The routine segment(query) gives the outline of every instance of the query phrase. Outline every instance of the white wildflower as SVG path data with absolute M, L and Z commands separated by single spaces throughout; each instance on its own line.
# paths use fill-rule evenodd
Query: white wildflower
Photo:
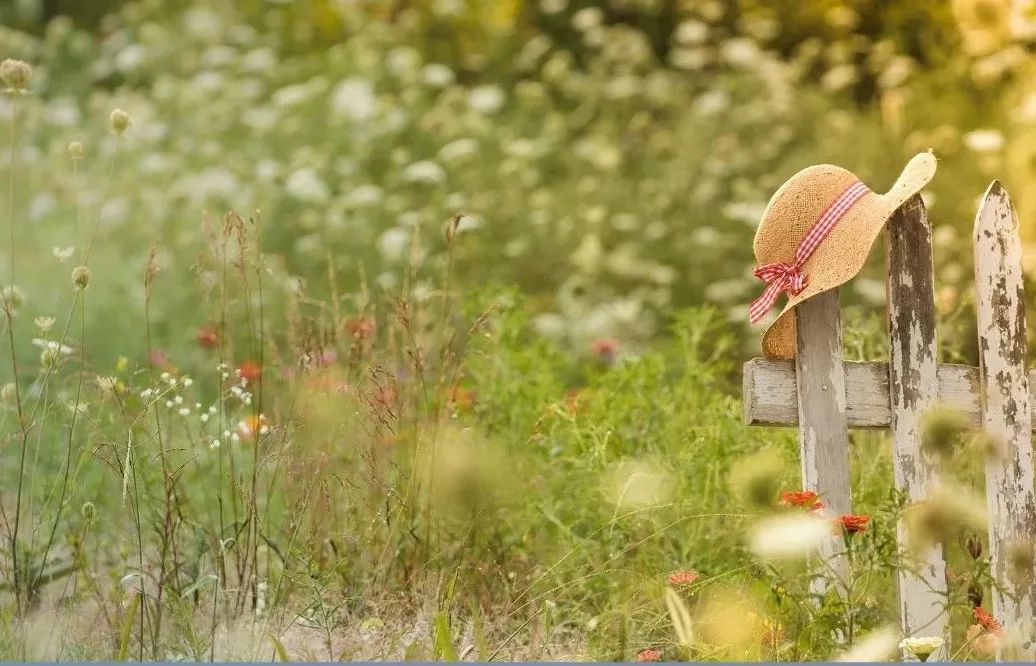
M 697 45 L 702 43 L 708 38 L 708 25 L 702 22 L 694 20 L 685 20 L 680 23 L 674 32 L 673 38 L 678 43 L 682 45 Z
M 503 107 L 505 100 L 505 95 L 502 89 L 494 85 L 483 85 L 475 87 L 471 90 L 468 96 L 468 105 L 472 110 L 485 115 L 490 115 L 496 113 Z
M 963 138 L 965 145 L 974 152 L 984 153 L 987 152 L 995 152 L 1001 150 L 1004 144 L 1004 139 L 1003 135 L 1000 131 L 992 129 L 980 129 L 966 133 Z
M 183 417 L 189 416 L 190 412 L 190 409 L 186 407 L 183 407 L 178 410 L 179 415 Z
M 38 317 L 33 320 L 40 333 L 48 333 L 56 321 L 54 317 Z
M 384 199 L 384 193 L 381 187 L 371 184 L 366 184 L 358 186 L 349 192 L 345 199 L 351 206 L 358 207 L 369 207 L 376 206 L 382 203 Z
M 410 244 L 411 234 L 408 230 L 397 227 L 393 227 L 385 231 L 380 237 L 377 242 L 377 246 L 379 251 L 384 258 L 393 261 L 398 261 L 404 256 Z
M 295 170 L 289 177 L 285 184 L 285 190 L 293 197 L 303 202 L 317 204 L 326 202 L 330 196 L 328 187 L 315 171 L 307 168 Z
M 446 174 L 442 167 L 430 160 L 422 160 L 408 165 L 404 170 L 402 176 L 405 181 L 415 183 L 437 184 L 445 180 Z
M 428 86 L 434 88 L 445 88 L 452 84 L 455 79 L 455 75 L 452 69 L 445 65 L 437 63 L 433 63 L 425 66 L 421 72 L 421 78 L 423 83 Z
M 332 92 L 330 101 L 332 112 L 339 117 L 353 121 L 362 121 L 370 119 L 376 110 L 376 98 L 373 86 L 369 81 L 359 78 L 349 78 L 340 82 Z
M 832 533 L 830 524 L 820 517 L 808 514 L 777 515 L 764 519 L 753 526 L 750 536 L 750 548 L 759 557 L 765 559 L 783 559 L 804 557 L 815 551 L 825 539 L 830 539 Z
M 837 662 L 876 662 L 887 661 L 894 653 L 897 647 L 900 634 L 893 627 L 885 627 L 873 631 L 861 638 L 851 647 L 837 658 Z
M 62 355 L 69 355 L 75 352 L 73 348 L 55 341 L 41 338 L 33 338 L 31 341 L 34 345 L 46 351 L 50 351 Z
M 478 143 L 474 138 L 465 137 L 453 141 L 443 146 L 439 151 L 439 157 L 446 162 L 455 162 L 476 154 L 478 150 Z
M 574 13 L 571 18 L 571 25 L 578 31 L 585 32 L 599 26 L 603 23 L 604 17 L 603 11 L 598 7 L 591 6 L 580 10 Z
M 916 657 L 922 662 L 926 662 L 930 656 L 944 645 L 944 641 L 941 637 L 935 636 L 930 636 L 926 637 L 916 637 L 903 639 L 899 644 L 899 648 L 908 652 Z
M 66 247 L 54 247 L 52 251 L 54 257 L 63 262 L 70 258 L 75 252 L 75 246 L 68 246 Z

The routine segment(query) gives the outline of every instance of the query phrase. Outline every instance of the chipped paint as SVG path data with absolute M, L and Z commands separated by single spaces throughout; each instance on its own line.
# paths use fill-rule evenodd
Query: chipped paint
M 1011 580 L 1008 570 L 1008 546 L 1017 541 L 1031 542 L 1036 535 L 1036 498 L 1033 467 L 1031 394 L 1025 354 L 1026 347 L 1024 297 L 1022 286 L 1021 249 L 1016 213 L 1004 188 L 994 180 L 985 194 L 976 217 L 974 234 L 976 301 L 980 354 L 982 424 L 988 434 L 1003 445 L 1003 456 L 989 456 L 986 462 L 986 490 L 989 521 L 992 574 L 1004 587 L 993 591 L 993 610 L 1009 631 L 1018 632 L 1023 638 L 1022 652 L 1011 657 L 1030 658 L 1036 655 L 1033 643 L 1033 619 L 1036 614 L 1036 582 L 1031 575 L 1025 580 Z

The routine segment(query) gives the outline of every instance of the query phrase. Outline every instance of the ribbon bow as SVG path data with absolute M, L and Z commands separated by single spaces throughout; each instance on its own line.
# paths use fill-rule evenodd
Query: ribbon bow
M 755 269 L 752 273 L 767 285 L 762 294 L 750 304 L 750 320 L 752 324 L 757 323 L 773 306 L 782 291 L 792 295 L 797 295 L 803 291 L 809 282 L 809 276 L 801 271 L 801 263 L 797 261 L 793 264 L 778 262 L 764 265 Z
M 764 265 L 756 268 L 753 273 L 767 285 L 763 293 L 751 303 L 749 310 L 750 323 L 755 324 L 769 312 L 782 292 L 795 296 L 801 293 L 809 283 L 809 276 L 800 269 L 840 220 L 858 200 L 870 191 L 861 181 L 855 181 L 846 188 L 831 202 L 818 219 L 809 229 L 797 247 L 794 263 L 777 262 Z

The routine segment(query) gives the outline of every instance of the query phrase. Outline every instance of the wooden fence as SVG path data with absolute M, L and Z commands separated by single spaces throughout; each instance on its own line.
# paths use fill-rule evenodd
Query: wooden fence
M 1036 527 L 1032 439 L 1033 411 L 1027 367 L 1020 241 L 1017 216 L 1004 187 L 993 181 L 981 201 L 974 227 L 975 279 L 980 367 L 937 363 L 931 228 L 921 197 L 912 197 L 890 220 L 886 231 L 889 362 L 843 362 L 837 289 L 821 294 L 797 307 L 797 353 L 794 361 L 753 359 L 744 366 L 744 417 L 749 425 L 798 425 L 804 487 L 818 492 L 834 514 L 851 512 L 848 428 L 887 428 L 891 433 L 895 485 L 914 502 L 926 499 L 937 483 L 937 469 L 928 452 L 922 449 L 922 419 L 926 411 L 938 404 L 957 408 L 983 428 L 1000 450 L 987 458 L 985 472 L 991 565 L 994 582 L 992 612 L 1022 644 L 1018 658 L 1035 658 L 1033 619 L 1036 615 L 1036 575 L 1009 575 L 1009 560 L 1024 548 L 1031 554 Z M 933 546 L 916 560 L 916 566 L 898 573 L 899 603 L 903 635 L 948 637 L 946 564 L 941 546 Z M 903 524 L 897 530 L 901 552 L 908 552 Z M 825 554 L 838 562 L 838 542 L 833 540 Z

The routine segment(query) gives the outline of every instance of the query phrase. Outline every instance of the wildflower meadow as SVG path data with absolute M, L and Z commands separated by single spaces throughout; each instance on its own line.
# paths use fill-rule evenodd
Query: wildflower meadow
M 795 173 L 812 164 L 840 164 L 878 191 L 888 190 L 912 155 L 932 150 L 939 170 L 920 192 L 932 224 L 939 362 L 979 366 L 971 239 L 977 201 L 994 178 L 1011 191 L 1029 271 L 1036 240 L 1036 3 L 1025 0 L 763 2 L 756 0 L 16 0 L 0 10 L 0 660 L 425 661 L 982 661 L 1023 656 L 1035 638 L 995 609 L 983 466 L 995 447 L 983 429 L 947 407 L 926 412 L 919 437 L 943 481 L 929 499 L 916 503 L 896 488 L 888 431 L 850 431 L 852 512 L 832 512 L 830 498 L 804 484 L 797 429 L 744 424 L 741 364 L 760 353 L 761 326 L 750 326 L 748 305 L 766 287 L 754 273 L 753 237 L 772 195 Z M 884 248 L 877 241 L 862 271 L 839 289 L 846 360 L 888 361 Z M 902 633 L 896 577 L 933 543 L 946 555 L 946 631 Z M 1036 566 L 1031 539 L 1008 552 L 1011 581 L 1032 581 Z

